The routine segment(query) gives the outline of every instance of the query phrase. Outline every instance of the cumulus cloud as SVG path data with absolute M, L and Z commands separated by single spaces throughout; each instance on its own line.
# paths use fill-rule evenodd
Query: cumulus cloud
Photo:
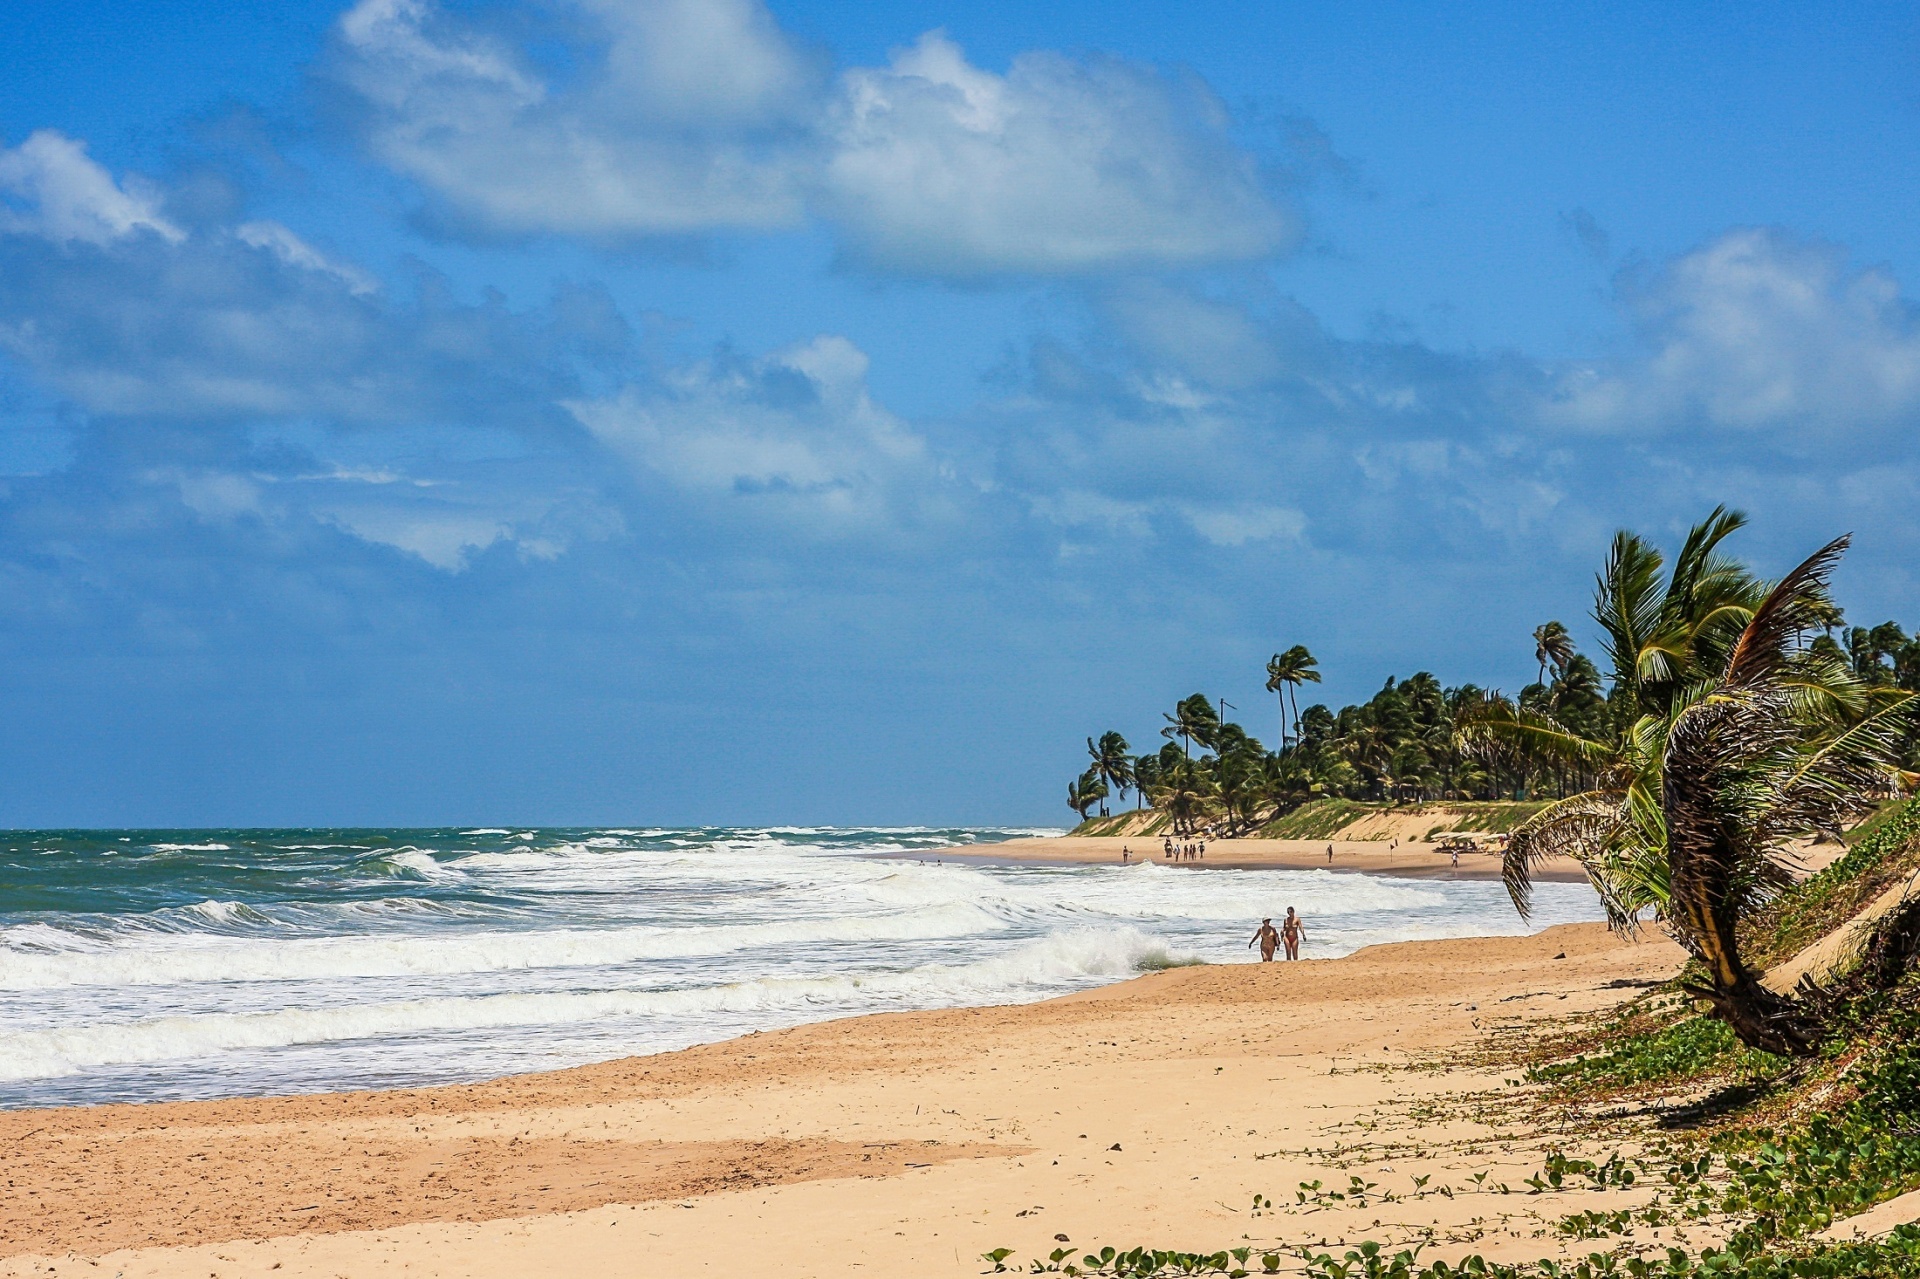
M 583 67 L 559 88 L 523 54 L 416 0 L 363 0 L 341 20 L 332 76 L 346 90 L 367 145 L 381 161 L 418 182 L 449 226 L 484 234 L 556 233 L 619 239 L 794 224 L 809 208 L 840 229 L 850 259 L 880 270 L 939 276 L 1058 275 L 1263 258 L 1287 246 L 1295 226 L 1266 188 L 1254 157 L 1233 141 L 1229 114 L 1202 82 L 1115 59 L 1024 53 L 1003 76 L 974 66 L 944 34 L 932 32 L 879 68 L 851 68 L 833 82 L 783 34 L 758 0 L 574 0 L 574 15 L 594 33 L 574 48 Z
M 488 233 L 559 233 L 601 238 L 672 235 L 723 228 L 765 228 L 791 224 L 800 217 L 806 122 L 815 100 L 813 63 L 790 44 L 755 0 L 582 0 L 578 14 L 598 29 L 597 47 L 571 87 L 557 91 L 513 49 L 460 26 L 421 0 L 361 0 L 340 22 L 333 71 L 354 102 L 367 145 L 382 162 L 417 181 L 452 219 Z
M 1129 266 L 1183 264 L 1264 257 L 1283 247 L 1292 227 L 1264 190 L 1252 158 L 1230 141 L 1227 112 L 1204 85 L 1110 58 L 1077 61 L 1049 53 L 1024 53 L 1003 77 L 972 66 L 955 43 L 937 31 L 895 56 L 889 68 L 849 70 L 834 118 L 833 142 L 824 177 L 826 205 L 862 258 L 886 268 L 955 275 L 1088 272 Z
M 1913 421 L 1920 408 L 1920 314 L 1885 270 L 1852 268 L 1841 249 L 1762 229 L 1734 230 L 1641 279 L 1626 281 L 1622 294 L 1641 348 L 1630 357 L 1608 362 L 1577 362 L 1557 370 L 1543 416 L 1556 425 L 1613 431 L 1651 432 L 1683 426 L 1739 433 L 1803 428 L 1817 439 Z
M 53 130 L 42 129 L 11 150 L 0 149 L 0 231 L 29 234 L 62 244 L 76 241 L 100 246 L 144 230 L 176 243 L 185 233 L 161 215 L 155 200 L 132 184 L 121 184 L 88 155 L 85 144 Z

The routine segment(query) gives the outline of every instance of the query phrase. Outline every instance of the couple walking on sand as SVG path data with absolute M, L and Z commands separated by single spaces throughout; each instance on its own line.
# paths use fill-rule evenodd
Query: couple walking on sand
M 1293 908 L 1289 907 L 1280 929 L 1276 931 L 1270 918 L 1264 920 L 1248 946 L 1259 945 L 1262 962 L 1273 962 L 1277 945 L 1284 944 L 1287 960 L 1299 959 L 1299 945 L 1304 936 L 1303 922 Z

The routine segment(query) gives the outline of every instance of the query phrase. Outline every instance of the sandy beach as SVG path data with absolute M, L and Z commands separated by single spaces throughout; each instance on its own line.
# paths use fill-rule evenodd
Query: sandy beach
M 1214 1248 L 1438 1234 L 1430 1255 L 1536 1256 L 1555 1246 L 1534 1233 L 1568 1207 L 1555 1196 L 1500 1195 L 1474 1187 L 1473 1171 L 1516 1182 L 1537 1165 L 1548 1139 L 1502 1108 L 1466 1105 L 1464 1098 L 1505 1088 L 1500 1071 L 1474 1065 L 1473 1048 L 1493 1027 L 1609 1006 L 1678 968 L 1681 952 L 1665 940 L 1622 941 L 1596 925 L 1567 925 L 1527 938 L 1421 942 L 1375 947 L 1338 960 L 1180 968 L 1041 1004 L 858 1017 L 758 1035 L 687 1051 L 469 1086 L 376 1093 L 12 1112 L 0 1116 L 9 1184 L 0 1218 L 0 1274 L 431 1276 L 978 1274 L 991 1247 L 1042 1256 L 1064 1234 L 1077 1246 Z M 1303 1180 L 1342 1184 L 1357 1173 L 1401 1199 L 1300 1209 L 1293 1192 Z M 1252 1214 L 1256 1193 L 1290 1209 Z
M 1492 880 L 1501 877 L 1501 856 L 1493 852 L 1462 853 L 1456 868 L 1450 855 L 1433 842 L 1407 841 L 1391 849 L 1385 840 L 1337 840 L 1237 839 L 1207 840 L 1203 859 L 1164 862 L 1160 837 L 1106 837 L 1062 836 L 1027 838 L 908 854 L 912 857 L 1065 864 L 1120 864 L 1124 850 L 1136 861 L 1150 860 L 1187 869 L 1314 869 L 1414 877 Z M 1573 859 L 1556 857 L 1534 868 L 1534 878 L 1550 882 L 1586 883 L 1586 874 Z

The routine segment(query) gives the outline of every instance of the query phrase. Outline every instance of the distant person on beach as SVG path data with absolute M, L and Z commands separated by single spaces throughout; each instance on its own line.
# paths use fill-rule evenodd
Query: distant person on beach
M 1173 843 L 1170 837 L 1163 838 L 1163 856 L 1170 861 L 1173 857 L 1174 848 Z
M 1123 845 L 1122 854 L 1122 860 L 1124 866 L 1130 863 L 1130 850 L 1127 845 Z
M 1451 849 L 1452 868 L 1457 869 L 1459 866 L 1459 849 L 1457 845 Z
M 1304 937 L 1303 921 L 1297 916 L 1293 907 L 1289 907 L 1281 929 L 1281 938 L 1285 946 L 1287 960 L 1298 960 L 1300 944 Z
M 1270 919 L 1263 919 L 1261 926 L 1249 943 L 1249 948 L 1258 943 L 1262 962 L 1273 962 L 1276 946 L 1280 938 Z
M 1197 854 L 1199 858 L 1204 859 L 1206 845 L 1204 839 L 1198 843 L 1198 849 Z
M 1334 859 L 1334 846 L 1330 843 L 1327 847 L 1327 859 L 1329 864 L 1332 864 Z

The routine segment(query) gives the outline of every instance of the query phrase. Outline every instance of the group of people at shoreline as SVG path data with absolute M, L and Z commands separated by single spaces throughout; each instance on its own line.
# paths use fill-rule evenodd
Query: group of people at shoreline
M 1194 861 L 1204 859 L 1206 848 L 1206 840 L 1187 841 L 1176 845 L 1171 837 L 1164 837 L 1163 842 L 1163 860 L 1172 861 Z M 1132 864 L 1130 847 L 1123 844 L 1121 861 L 1123 865 Z

